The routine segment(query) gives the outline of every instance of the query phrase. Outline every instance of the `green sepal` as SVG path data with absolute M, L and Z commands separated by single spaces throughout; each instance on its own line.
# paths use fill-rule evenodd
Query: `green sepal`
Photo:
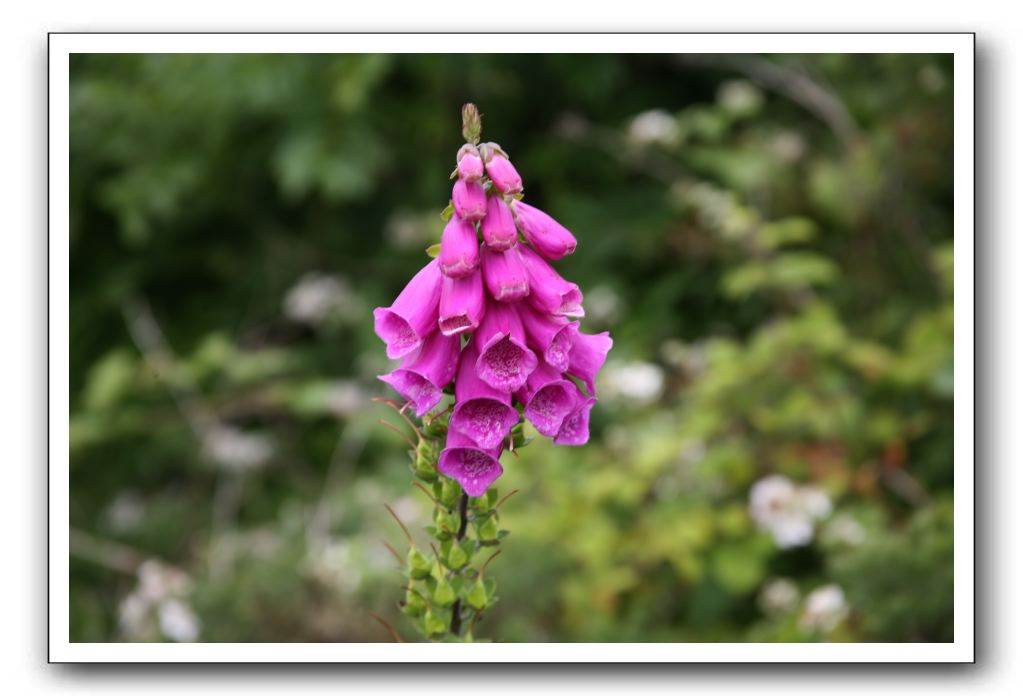
M 441 480 L 442 487 L 441 492 L 439 497 L 442 504 L 449 508 L 453 508 L 458 502 L 462 494 L 462 490 L 459 484 L 453 479 L 445 477 Z
M 452 544 L 446 555 L 446 563 L 452 570 L 458 570 L 465 566 L 469 559 L 469 557 L 464 548 L 459 544 Z
M 454 213 L 453 201 L 449 201 L 449 203 L 444 209 L 441 213 L 441 217 L 445 222 L 450 221 Z
M 408 553 L 407 560 L 410 578 L 421 579 L 427 577 L 430 573 L 433 565 L 428 558 L 415 548 L 411 548 Z
M 422 621 L 422 633 L 428 636 L 438 635 L 447 632 L 449 623 L 444 618 L 433 611 L 429 610 L 425 612 Z
M 431 258 L 435 258 L 439 255 L 440 251 L 440 244 L 436 243 L 426 248 L 426 254 Z
M 447 435 L 448 427 L 447 417 L 442 416 L 435 416 L 435 417 L 423 420 L 423 431 L 426 436 L 430 438 L 441 438 Z
M 487 605 L 488 596 L 484 582 L 480 579 L 475 582 L 463 595 L 465 600 L 468 605 L 475 609 L 480 610 L 484 609 Z
M 520 449 L 528 445 L 533 439 L 532 437 L 528 437 L 526 436 L 523 423 L 519 422 L 512 428 L 511 433 L 512 442 L 514 449 Z
M 426 609 L 425 603 L 419 594 L 411 589 L 407 589 L 402 608 L 402 612 L 406 615 L 412 617 L 416 617 L 421 616 Z
M 480 524 L 478 524 L 478 536 L 481 542 L 495 542 L 498 537 L 499 529 L 496 516 L 490 515 Z
M 452 605 L 457 598 L 456 593 L 450 582 L 445 579 L 438 580 L 437 585 L 432 594 L 432 599 L 437 605 L 445 607 Z

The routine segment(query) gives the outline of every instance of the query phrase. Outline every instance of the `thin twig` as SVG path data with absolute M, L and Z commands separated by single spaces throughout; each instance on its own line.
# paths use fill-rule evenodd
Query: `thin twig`
M 417 482 L 413 482 L 414 487 L 418 488 L 438 506 L 444 506 L 421 482 L 415 481 Z
M 140 552 L 123 544 L 103 539 L 71 526 L 69 530 L 69 550 L 71 555 L 91 561 L 112 570 L 128 574 L 134 574 L 145 556 Z
M 508 493 L 500 499 L 498 501 L 495 505 L 495 509 L 500 509 L 501 505 L 514 495 L 518 493 L 520 489 L 514 489 Z
M 381 617 L 374 612 L 368 610 L 368 613 L 386 629 L 394 640 L 399 643 L 403 643 L 405 642 L 393 627 Z
M 382 397 L 374 397 L 371 401 L 382 403 L 393 409 L 416 433 L 420 438 L 424 438 L 423 434 L 416 424 L 404 411 L 404 406 L 400 408 L 393 400 Z
M 391 553 L 396 559 L 401 567 L 404 567 L 405 561 L 395 549 L 388 542 L 384 541 L 383 544 Z
M 501 550 L 497 550 L 494 554 L 490 556 L 480 569 L 477 574 L 477 578 L 481 577 L 489 565 L 497 556 L 501 554 Z
M 395 520 L 401 528 L 410 546 L 414 547 L 415 545 L 412 537 L 408 529 L 389 505 L 383 504 L 386 509 Z
M 471 634 L 473 629 L 483 614 L 483 609 L 476 611 L 476 612 L 467 630 L 467 634 Z
M 382 418 L 378 419 L 378 423 L 387 427 L 399 435 L 413 450 L 416 449 L 416 444 L 412 442 L 412 440 L 396 426 Z

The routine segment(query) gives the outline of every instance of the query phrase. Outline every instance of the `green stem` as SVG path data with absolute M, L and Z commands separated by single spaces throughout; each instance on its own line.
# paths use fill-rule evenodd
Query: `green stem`
M 468 522 L 468 508 L 469 498 L 468 494 L 463 491 L 459 504 L 460 525 L 456 537 L 456 542 L 460 542 L 464 538 Z M 450 631 L 454 636 L 459 636 L 461 631 L 461 604 L 460 599 L 456 599 L 452 607 L 452 615 L 450 627 Z

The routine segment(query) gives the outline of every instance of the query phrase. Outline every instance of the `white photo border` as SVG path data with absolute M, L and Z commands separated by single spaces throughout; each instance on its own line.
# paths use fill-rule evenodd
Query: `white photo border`
M 69 299 L 70 295 L 69 160 L 69 54 L 76 53 L 451 53 L 459 34 L 415 33 L 53 33 L 48 35 L 48 289 L 49 293 L 48 508 L 48 658 L 50 662 L 153 663 L 389 663 L 968 663 L 975 661 L 974 298 L 975 170 L 975 36 L 970 33 L 584 33 L 489 34 L 486 49 L 492 53 L 680 53 L 945 53 L 954 55 L 954 203 L 956 308 L 954 338 L 954 456 L 955 640 L 949 643 L 824 643 L 814 644 L 720 643 L 543 643 L 463 644 L 391 643 L 331 644 L 279 643 L 242 644 L 222 643 L 71 643 L 69 617 Z

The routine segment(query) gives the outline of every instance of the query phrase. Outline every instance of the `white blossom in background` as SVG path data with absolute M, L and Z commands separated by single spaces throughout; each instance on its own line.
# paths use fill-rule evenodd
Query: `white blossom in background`
M 800 619 L 800 626 L 805 630 L 811 631 L 828 632 L 837 627 L 848 614 L 848 610 L 843 590 L 837 584 L 830 584 L 817 588 L 806 597 Z
M 121 632 L 130 640 L 153 641 L 162 637 L 179 642 L 192 642 L 198 640 L 201 629 L 201 622 L 187 601 L 187 597 L 191 590 L 191 580 L 184 572 L 150 558 L 141 564 L 136 572 L 138 583 L 135 589 L 123 598 L 119 606 L 119 624 Z
M 866 531 L 862 524 L 849 515 L 837 515 L 827 523 L 821 531 L 822 541 L 853 546 L 861 545 L 866 539 Z
M 660 347 L 660 354 L 665 363 L 674 368 L 684 372 L 691 377 L 695 377 L 705 372 L 708 366 L 706 347 L 700 343 L 687 343 L 679 339 L 673 338 L 664 341 Z
M 780 475 L 772 475 L 759 480 L 750 490 L 749 513 L 759 528 L 770 533 L 779 547 L 784 549 L 809 544 L 813 539 L 815 522 L 829 515 L 832 508 L 830 500 L 822 490 L 813 486 L 797 486 L 789 479 Z
M 795 582 L 787 578 L 775 578 L 765 583 L 758 596 L 758 603 L 762 611 L 769 616 L 777 616 L 785 614 L 794 609 L 798 605 L 800 598 L 800 592 Z
M 346 540 L 339 540 L 331 543 L 320 553 L 309 560 L 313 563 L 313 571 L 329 586 L 334 587 L 345 593 L 355 593 L 360 587 L 363 580 L 362 564 L 358 560 L 355 548 L 352 543 Z
M 190 606 L 178 599 L 169 599 L 159 604 L 158 615 L 160 628 L 163 635 L 176 642 L 193 642 L 197 640 L 199 635 L 199 622 L 198 618 Z
M 750 82 L 743 80 L 730 80 L 725 82 L 720 86 L 717 97 L 722 108 L 733 114 L 742 116 L 754 114 L 761 106 L 763 102 L 763 96 L 760 90 Z
M 303 275 L 298 281 L 285 295 L 283 308 L 285 316 L 294 321 L 317 327 L 337 308 L 351 301 L 352 292 L 346 280 L 338 276 L 313 272 Z
M 233 427 L 224 425 L 215 425 L 208 429 L 204 437 L 204 452 L 215 462 L 226 469 L 237 471 L 255 470 L 264 467 L 273 456 L 275 447 L 269 437 L 256 433 L 248 433 Z
M 335 415 L 342 418 L 349 418 L 357 414 L 366 407 L 370 397 L 360 384 L 354 380 L 339 380 L 330 384 L 326 398 L 327 408 Z
M 438 236 L 440 229 L 439 219 L 435 212 L 413 212 L 406 210 L 400 210 L 392 214 L 385 225 L 385 235 L 392 246 L 402 250 L 416 250 L 420 251 L 434 241 Z
M 656 401 L 661 395 L 664 385 L 664 373 L 661 367 L 654 364 L 640 361 L 626 362 L 613 361 L 605 365 L 599 379 L 602 385 L 601 391 L 609 398 L 630 402 L 634 405 L 644 405 Z
M 606 285 L 599 285 L 590 289 L 585 292 L 587 317 L 595 325 L 607 326 L 613 324 L 620 314 L 621 304 L 621 299 L 617 292 L 611 287 Z
M 141 497 L 133 492 L 128 491 L 119 493 L 105 511 L 105 518 L 111 529 L 121 534 L 132 530 L 142 521 L 145 511 L 144 503 Z
M 794 131 L 782 131 L 771 138 L 768 143 L 768 149 L 775 158 L 783 162 L 791 164 L 799 160 L 805 155 L 807 147 L 803 136 Z
M 680 131 L 678 122 L 676 118 L 664 110 L 650 110 L 636 115 L 629 124 L 626 133 L 627 140 L 636 145 L 646 145 L 657 144 L 670 147 L 676 145 L 680 139 Z

